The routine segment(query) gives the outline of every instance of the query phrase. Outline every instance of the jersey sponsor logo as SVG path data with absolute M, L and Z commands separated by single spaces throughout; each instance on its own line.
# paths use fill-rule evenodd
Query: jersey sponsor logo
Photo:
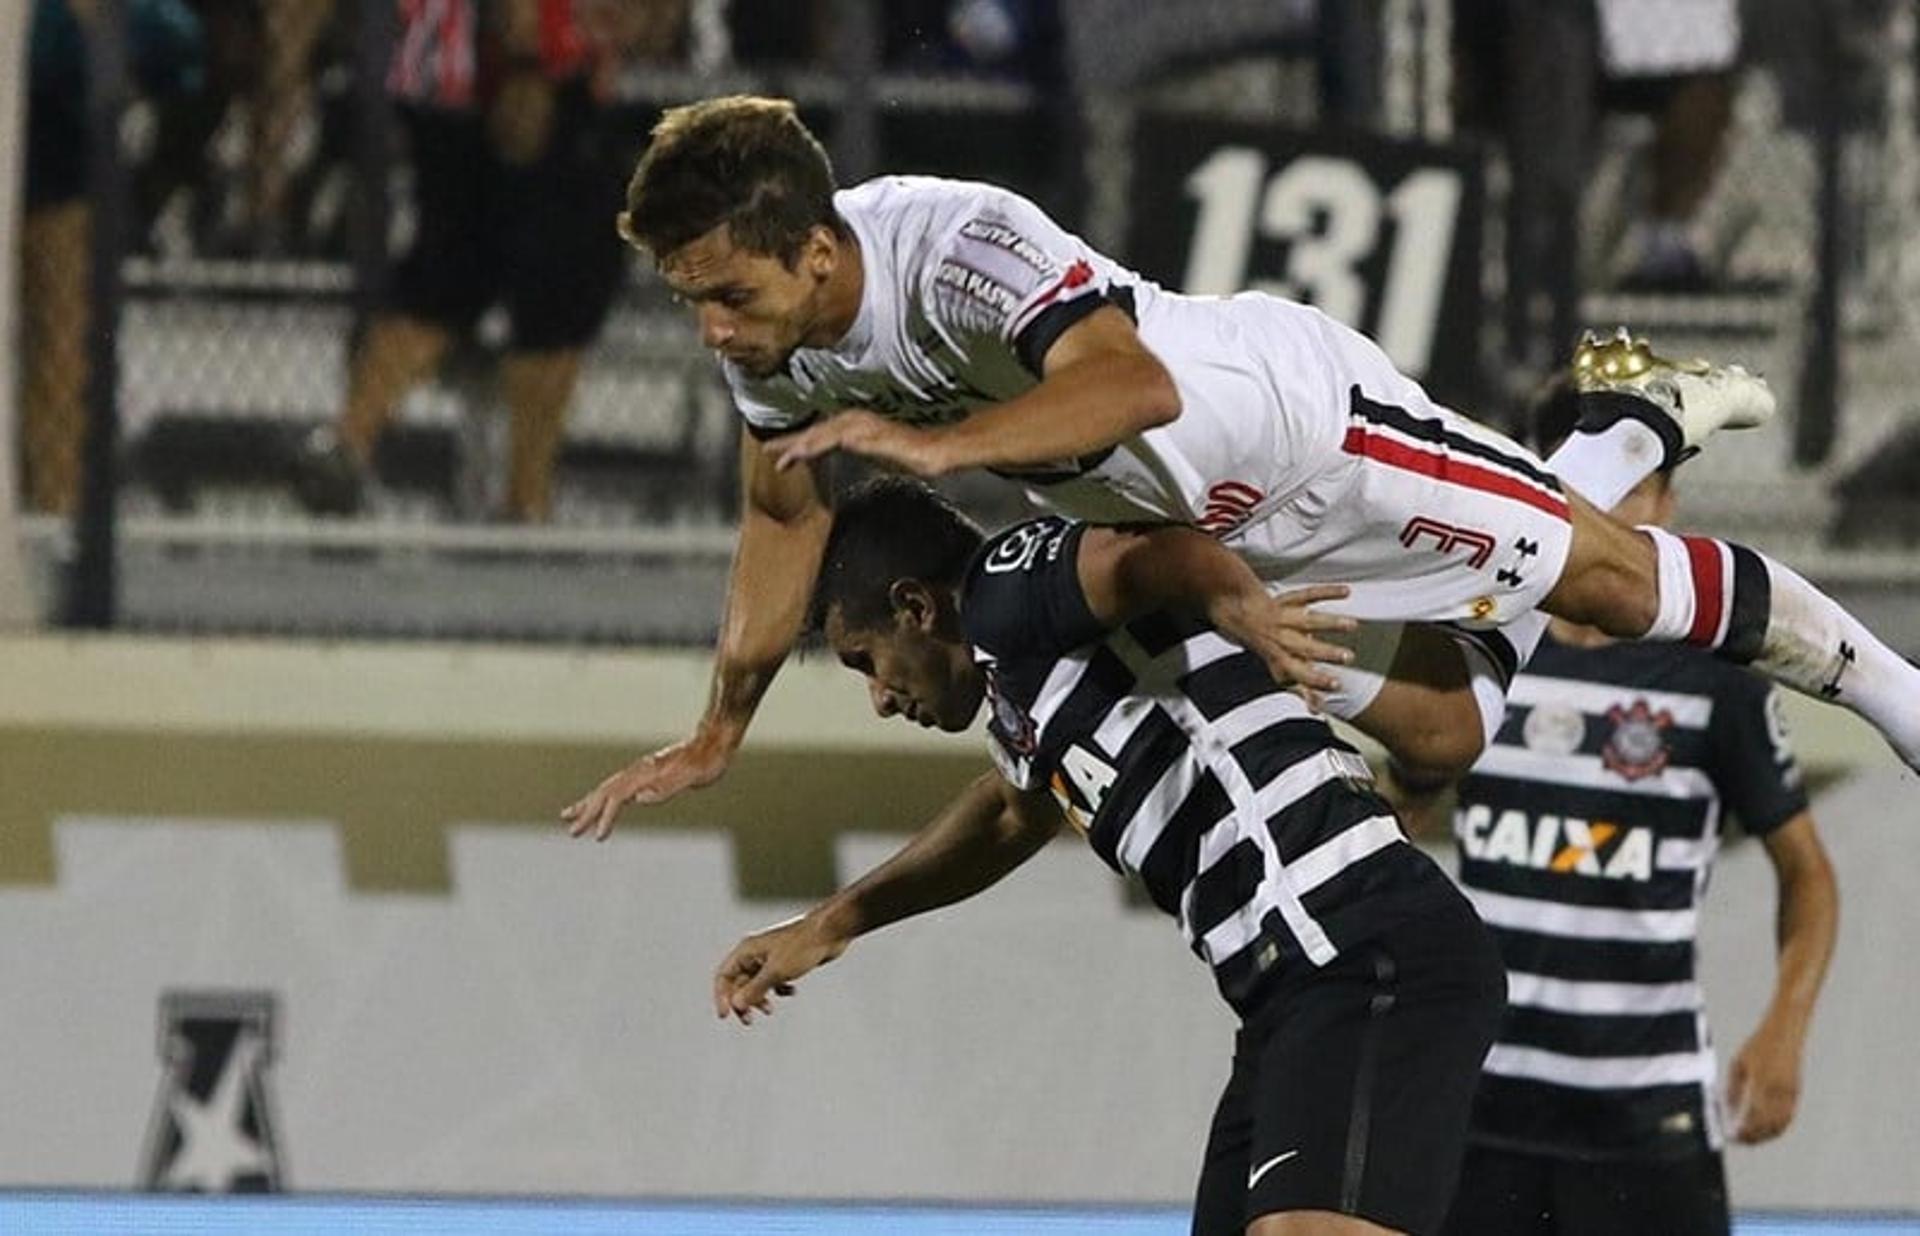
M 1484 567 L 1496 547 L 1496 542 L 1490 534 L 1473 528 L 1453 525 L 1426 516 L 1416 516 L 1408 521 L 1399 534 L 1400 544 L 1412 550 L 1424 542 L 1430 542 L 1434 552 L 1445 556 L 1464 548 L 1468 553 L 1468 564 L 1475 569 Z
M 951 259 L 941 261 L 935 275 L 936 283 L 952 290 L 995 311 L 1003 317 L 1012 313 L 1017 304 L 1018 298 L 1015 292 L 1004 284 L 984 273 Z
M 1050 789 L 1068 821 L 1083 835 L 1089 831 L 1092 819 L 1098 815 L 1108 792 L 1118 779 L 1118 770 L 1106 759 L 1080 744 L 1073 744 L 1061 755 L 1058 767 L 1050 778 Z
M 1586 719 L 1579 710 L 1561 705 L 1539 704 L 1529 711 L 1522 725 L 1522 741 L 1529 750 L 1556 756 L 1568 756 L 1578 751 L 1585 737 Z
M 1058 269 L 1058 263 L 1012 227 L 983 218 L 977 218 L 967 222 L 960 230 L 961 235 L 1004 249 L 1038 272 L 1049 275 Z
M 1261 490 L 1247 483 L 1229 480 L 1215 484 L 1206 491 L 1204 508 L 1196 524 L 1198 529 L 1218 538 L 1224 538 L 1247 523 L 1255 509 L 1265 496 Z
M 1055 521 L 1024 524 L 1010 530 L 996 543 L 983 564 L 986 573 L 999 574 L 1031 569 L 1042 560 L 1049 564 L 1057 562 L 1064 548 L 1066 535 L 1072 526 Z
M 1455 831 L 1464 854 L 1473 861 L 1506 864 L 1561 874 L 1617 880 L 1649 881 L 1653 873 L 1654 835 L 1646 826 L 1625 827 L 1617 823 L 1546 814 L 1535 817 L 1518 808 L 1503 809 L 1497 814 L 1487 804 L 1474 804 L 1456 813 Z
M 1630 782 L 1656 775 L 1665 769 L 1671 756 L 1664 732 L 1673 724 L 1672 714 L 1665 709 L 1655 712 L 1643 697 L 1625 709 L 1616 704 L 1608 710 L 1607 718 L 1613 728 L 1601 752 L 1603 767 Z

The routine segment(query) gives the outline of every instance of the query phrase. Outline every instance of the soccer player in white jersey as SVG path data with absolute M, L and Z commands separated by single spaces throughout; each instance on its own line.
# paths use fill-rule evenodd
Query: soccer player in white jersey
M 1433 403 L 1365 338 L 1313 309 L 1258 293 L 1222 298 L 1169 294 L 1083 244 L 1018 195 L 982 183 L 891 177 L 836 192 L 825 153 L 785 101 L 730 96 L 669 111 L 635 173 L 619 228 L 694 310 L 752 432 L 743 441 L 744 512 L 708 706 L 692 737 L 619 770 L 563 813 L 577 835 L 604 837 L 627 802 L 657 802 L 722 776 L 759 700 L 795 641 L 832 518 L 822 458 L 843 450 L 925 477 L 979 466 L 1022 478 L 1046 504 L 1083 518 L 1186 523 L 1216 534 L 1266 579 L 1346 586 L 1340 613 L 1376 622 L 1457 621 L 1515 636 L 1469 647 L 1415 626 L 1373 666 L 1315 667 L 1327 655 L 1299 626 L 1300 609 L 1275 606 L 1266 629 L 1276 675 L 1329 691 L 1329 705 L 1417 767 L 1466 767 L 1498 722 L 1504 681 L 1539 632 L 1539 608 L 1623 638 L 1687 641 L 1748 663 L 1788 685 L 1851 707 L 1877 725 L 1909 766 L 1920 764 L 1920 673 L 1795 573 L 1741 546 L 1620 525 L 1599 512 L 1655 466 L 1682 458 L 1719 425 L 1756 423 L 1771 413 L 1771 396 L 1741 371 L 1674 366 L 1624 342 L 1591 350 L 1587 422 L 1549 470 L 1520 445 Z
M 804 915 L 746 938 L 722 961 L 713 979 L 715 1013 L 750 1021 L 800 978 L 870 931 L 983 891 L 1068 826 L 1109 866 L 1136 879 L 1157 908 L 1172 916 L 1239 1020 L 1231 1071 L 1208 1132 L 1191 1227 L 1196 1236 L 1344 1236 L 1436 1230 L 1455 1185 L 1475 1083 L 1501 1007 L 1504 978 L 1488 932 L 1435 862 L 1410 844 L 1356 752 L 1273 680 L 1261 658 L 1223 637 L 1270 599 L 1247 565 L 1206 534 L 1175 524 L 1108 528 L 1051 516 L 1023 522 L 990 539 L 920 481 L 886 476 L 846 495 L 826 550 L 812 615 L 837 657 L 865 680 L 877 714 L 958 733 L 984 710 L 993 763 L 892 858 Z

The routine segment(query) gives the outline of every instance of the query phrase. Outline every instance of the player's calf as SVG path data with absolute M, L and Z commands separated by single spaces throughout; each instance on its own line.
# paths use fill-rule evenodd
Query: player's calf
M 1597 627 L 1617 638 L 1689 643 L 1756 670 L 1804 694 L 1848 708 L 1875 725 L 1907 765 L 1920 770 L 1920 670 L 1887 647 L 1850 614 L 1791 569 L 1750 548 L 1712 538 L 1679 536 L 1654 527 L 1630 529 L 1575 499 L 1573 545 L 1561 577 L 1543 606 L 1549 613 Z

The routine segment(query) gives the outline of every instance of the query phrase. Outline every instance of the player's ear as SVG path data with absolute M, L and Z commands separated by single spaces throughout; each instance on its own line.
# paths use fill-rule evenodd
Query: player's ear
M 897 621 L 914 630 L 930 633 L 937 624 L 939 609 L 935 596 L 923 581 L 910 578 L 895 580 L 889 590 L 889 599 Z
M 810 229 L 801 249 L 801 266 L 816 279 L 824 279 L 832 273 L 839 260 L 839 237 L 828 226 L 816 224 Z

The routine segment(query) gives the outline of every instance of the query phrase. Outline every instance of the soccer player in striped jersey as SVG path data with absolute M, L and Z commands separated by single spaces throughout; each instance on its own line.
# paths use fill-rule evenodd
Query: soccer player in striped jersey
M 1459 789 L 1453 820 L 1462 884 L 1498 940 L 1509 974 L 1509 1010 L 1484 1069 L 1462 1181 L 1446 1230 L 1459 1236 L 1724 1236 L 1731 1228 L 1721 1148 L 1727 1136 L 1749 1144 L 1778 1136 L 1794 1116 L 1804 1042 L 1835 939 L 1839 897 L 1769 684 L 1745 671 L 1685 646 L 1614 643 L 1590 629 L 1556 621 L 1511 690 L 1511 706 L 1497 738 Z M 1767 1013 L 1732 1061 L 1724 1115 L 1694 955 L 1697 917 L 1727 813 L 1764 844 L 1778 882 L 1778 970 Z M 1664 525 L 1674 509 L 1670 479 L 1664 471 L 1640 483 L 1615 510 L 1637 523 Z M 1564 390 L 1541 409 L 1541 438 L 1551 440 L 1571 430 L 1571 393 Z
M 721 776 L 798 631 L 832 516 L 821 462 L 841 451 L 923 477 L 982 467 L 1014 477 L 1047 506 L 1084 519 L 1183 524 L 1211 532 L 1269 581 L 1348 584 L 1340 611 L 1371 623 L 1454 622 L 1501 630 L 1484 643 L 1459 642 L 1430 627 L 1393 628 L 1362 663 L 1317 668 L 1278 631 L 1274 668 L 1290 681 L 1331 684 L 1327 707 L 1383 741 L 1413 767 L 1464 769 L 1497 725 L 1507 673 L 1537 638 L 1543 610 L 1625 637 L 1698 643 L 1866 716 L 1910 765 L 1920 766 L 1920 673 L 1799 576 L 1741 546 L 1630 528 L 1600 513 L 1656 465 L 1679 460 L 1718 427 L 1762 422 L 1774 406 L 1763 384 L 1737 370 L 1669 363 L 1625 339 L 1586 349 L 1589 419 L 1548 468 L 1522 446 L 1433 402 L 1368 340 L 1311 307 L 1260 293 L 1194 298 L 1167 292 L 1085 244 L 1020 196 L 988 184 L 893 176 L 836 192 L 826 154 L 784 101 L 734 97 L 670 110 L 634 175 L 619 226 L 695 313 L 750 430 L 741 447 L 745 505 L 708 708 L 691 738 L 617 771 L 563 813 L 577 833 L 604 837 L 627 802 L 657 802 Z
M 715 1012 L 749 1021 L 809 970 L 840 955 L 859 934 L 978 893 L 1023 862 L 1067 823 L 1114 870 L 1137 877 L 1156 906 L 1171 914 L 1241 1020 L 1231 1077 L 1215 1115 L 1198 1190 L 1194 1231 L 1209 1236 L 1431 1232 L 1442 1217 L 1460 1158 L 1472 1092 L 1500 1008 L 1503 977 L 1486 931 L 1439 867 L 1408 842 L 1358 756 L 1239 643 L 1244 621 L 1273 602 L 1246 564 L 1203 533 L 1176 525 L 1114 529 L 1043 517 L 990 539 L 929 487 L 887 477 L 845 499 L 828 544 L 812 612 L 839 659 L 866 679 L 877 714 L 959 733 L 986 704 L 995 764 L 891 859 L 803 916 L 742 940 L 715 972 Z M 1282 601 L 1311 603 L 1318 589 Z

